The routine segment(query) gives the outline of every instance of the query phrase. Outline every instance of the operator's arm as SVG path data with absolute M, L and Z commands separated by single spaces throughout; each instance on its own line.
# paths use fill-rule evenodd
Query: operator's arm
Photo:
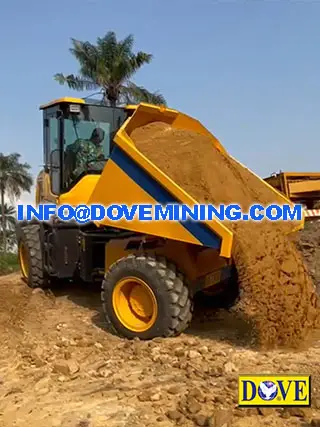
M 97 153 L 97 160 L 100 161 L 104 161 L 105 159 L 105 155 L 103 146 L 100 145 L 98 148 Z
M 105 163 L 105 156 L 103 146 L 98 146 L 91 144 L 88 148 L 88 159 L 89 163 L 87 166 L 89 170 L 94 171 L 102 171 L 103 168 Z
M 88 149 L 88 144 L 84 141 L 80 141 L 76 152 L 76 166 L 74 171 L 74 175 L 77 177 L 78 176 L 85 171 L 87 167 L 89 150 Z

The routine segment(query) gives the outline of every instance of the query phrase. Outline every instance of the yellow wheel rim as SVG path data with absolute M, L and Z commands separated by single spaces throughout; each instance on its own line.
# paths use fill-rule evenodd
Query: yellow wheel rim
M 21 242 L 19 246 L 19 261 L 22 274 L 24 278 L 28 278 L 29 269 L 28 268 L 28 255 L 27 249 L 24 243 Z
M 112 301 L 114 312 L 121 323 L 128 329 L 134 332 L 145 332 L 153 326 L 157 318 L 158 312 L 157 302 L 154 294 L 150 287 L 141 279 L 134 277 L 127 277 L 117 283 L 113 291 Z

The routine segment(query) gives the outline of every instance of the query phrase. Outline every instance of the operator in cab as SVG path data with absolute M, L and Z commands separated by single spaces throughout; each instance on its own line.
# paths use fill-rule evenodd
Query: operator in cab
M 75 167 L 73 173 L 76 176 L 78 176 L 85 171 L 89 170 L 93 170 L 97 167 L 101 170 L 101 164 L 105 159 L 105 157 L 102 143 L 105 137 L 105 133 L 103 129 L 99 128 L 95 128 L 92 133 L 90 139 L 77 139 L 73 145 L 73 149 L 76 155 L 75 162 Z

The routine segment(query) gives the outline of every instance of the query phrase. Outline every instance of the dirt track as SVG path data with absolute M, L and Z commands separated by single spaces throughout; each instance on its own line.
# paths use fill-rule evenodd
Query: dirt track
M 151 342 L 127 341 L 110 335 L 103 330 L 99 293 L 77 288 L 60 289 L 46 295 L 42 290 L 31 291 L 16 274 L 0 278 L 0 290 L 2 298 L 1 319 L 0 411 L 0 427 L 41 427 L 104 427 L 125 426 L 132 427 L 181 425 L 186 426 L 203 425 L 219 427 L 283 426 L 308 425 L 311 419 L 320 418 L 320 339 L 308 351 L 291 353 L 277 351 L 258 353 L 248 348 L 240 321 L 231 314 L 223 311 L 196 315 L 191 329 L 179 338 L 165 340 L 157 339 Z M 273 410 L 237 410 L 237 377 L 240 372 L 306 373 L 312 375 L 313 397 L 313 408 L 306 410 L 277 411 Z M 223 416 L 231 423 L 224 425 Z

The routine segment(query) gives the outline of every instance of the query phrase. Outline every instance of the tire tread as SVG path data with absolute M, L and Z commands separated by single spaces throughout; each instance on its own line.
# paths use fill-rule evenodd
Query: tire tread
M 43 266 L 42 251 L 40 237 L 40 226 L 34 224 L 32 225 L 27 225 L 23 227 L 23 233 L 24 235 L 23 242 L 27 247 L 30 256 L 29 275 L 29 280 L 27 280 L 27 284 L 31 289 L 40 288 L 46 288 L 46 283 L 44 275 Z
M 175 265 L 167 261 L 163 256 L 159 257 L 141 254 L 137 256 L 132 255 L 128 257 L 119 259 L 113 264 L 105 275 L 101 291 L 101 299 L 108 330 L 116 335 L 125 336 L 116 330 L 108 314 L 105 302 L 105 293 L 109 281 L 114 274 L 125 268 L 136 269 L 140 271 L 152 269 L 157 276 L 165 290 L 167 297 L 170 318 L 159 332 L 158 336 L 167 337 L 173 337 L 181 334 L 184 330 L 188 328 L 191 322 L 193 313 L 193 303 L 189 293 L 189 289 L 183 275 L 177 269 Z

